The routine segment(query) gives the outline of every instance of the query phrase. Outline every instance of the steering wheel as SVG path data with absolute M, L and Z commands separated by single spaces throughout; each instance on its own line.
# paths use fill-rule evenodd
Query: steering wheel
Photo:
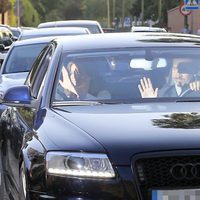
M 196 91 L 192 90 L 189 88 L 183 92 L 180 96 L 181 97 L 200 97 L 200 90 Z

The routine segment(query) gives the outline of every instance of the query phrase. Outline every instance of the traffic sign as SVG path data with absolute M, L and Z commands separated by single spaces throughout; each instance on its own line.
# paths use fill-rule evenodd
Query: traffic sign
M 199 0 L 185 0 L 185 6 L 186 10 L 198 10 L 199 8 Z
M 183 2 L 179 7 L 179 11 L 182 15 L 186 16 L 191 14 L 191 10 L 188 10 L 187 11 L 186 6 Z

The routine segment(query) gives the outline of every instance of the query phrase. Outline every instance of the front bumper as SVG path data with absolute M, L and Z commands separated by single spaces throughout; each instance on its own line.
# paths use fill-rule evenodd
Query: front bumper
M 135 187 L 133 183 L 134 182 L 133 178 L 133 174 L 130 167 L 118 167 L 117 169 L 119 174 L 118 174 L 117 178 L 104 180 L 103 179 L 99 180 L 85 179 L 78 179 L 70 178 L 72 179 L 61 177 L 47 177 L 47 193 L 39 193 L 34 191 L 30 191 L 31 199 L 48 199 L 71 200 L 130 200 L 139 200 Z
M 71 178 L 51 176 L 47 177 L 46 188 L 46 193 L 40 194 L 32 192 L 34 199 L 45 199 L 88 200 L 92 199 L 93 200 L 152 200 L 153 191 L 162 190 L 169 190 L 200 189 L 200 150 L 188 150 L 186 151 L 180 151 L 160 152 L 141 154 L 133 157 L 131 166 L 120 166 L 114 167 L 117 172 L 116 178 L 110 179 L 101 179 Z M 172 171 L 177 165 L 182 167 L 181 169 Z M 182 173 L 182 168 L 186 170 L 186 173 Z M 180 180 L 179 178 L 179 174 L 183 174 Z

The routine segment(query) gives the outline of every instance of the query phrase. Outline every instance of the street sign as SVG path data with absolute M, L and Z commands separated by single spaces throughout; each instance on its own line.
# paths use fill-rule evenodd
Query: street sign
M 126 27 L 130 27 L 131 25 L 131 18 L 129 17 L 125 17 L 123 22 L 123 26 Z
M 199 4 L 199 0 L 184 0 L 185 4 L 186 11 L 187 10 L 198 10 L 200 8 Z
M 186 16 L 191 14 L 191 10 L 187 10 L 185 4 L 182 3 L 179 7 L 179 11 L 182 15 Z

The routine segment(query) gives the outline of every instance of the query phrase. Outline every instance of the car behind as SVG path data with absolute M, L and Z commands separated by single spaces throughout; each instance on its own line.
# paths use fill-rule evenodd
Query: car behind
M 131 32 L 168 32 L 163 28 L 156 27 L 152 27 L 138 26 L 133 26 L 132 25 Z
M 54 28 L 38 29 L 25 30 L 21 33 L 18 39 L 19 40 L 29 39 L 34 38 L 55 36 L 72 35 L 90 34 L 89 30 L 87 28 L 75 27 L 58 27 Z
M 99 23 L 99 22 L 92 20 L 68 20 L 64 21 L 59 21 L 45 22 L 38 25 L 38 28 L 43 28 L 60 27 L 81 27 L 88 28 L 91 33 L 94 34 L 99 33 L 103 33 L 103 30 L 100 24 Z

